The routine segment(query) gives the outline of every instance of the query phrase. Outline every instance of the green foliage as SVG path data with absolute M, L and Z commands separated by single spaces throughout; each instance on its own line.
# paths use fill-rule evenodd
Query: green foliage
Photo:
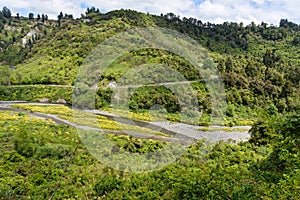
M 11 18 L 11 12 L 9 8 L 8 10 L 8 8 L 4 6 L 2 10 L 2 13 L 4 17 L 8 19 Z
M 114 190 L 122 189 L 123 184 L 124 184 L 122 180 L 119 178 L 113 175 L 109 176 L 106 176 L 100 179 L 95 185 L 94 190 L 97 196 L 102 196 L 113 191 Z
M 72 94 L 72 88 L 68 87 L 59 87 L 36 85 L 32 85 L 34 86 L 22 86 L 8 87 L 0 86 L 0 100 L 5 101 L 12 101 L 19 100 L 26 101 L 39 102 L 46 99 L 47 101 L 55 103 L 56 102 L 60 99 L 64 99 L 67 103 L 71 104 Z
M 178 100 L 174 94 L 167 88 L 163 86 L 159 86 L 161 87 L 147 87 L 139 88 L 136 90 L 134 92 L 131 96 L 129 104 L 129 108 L 134 110 L 136 107 L 140 109 L 155 109 L 154 106 L 157 105 L 164 107 L 168 112 L 172 112 L 173 113 L 179 111 L 180 111 L 180 106 Z
M 176 162 L 157 171 L 130 175 L 122 172 L 110 173 L 95 159 L 79 141 L 77 131 L 69 127 L 56 125 L 48 121 L 32 118 L 23 113 L 0 113 L 0 199 L 48 199 L 59 181 L 60 183 L 54 198 L 61 199 L 95 199 L 99 197 L 107 199 L 298 199 L 300 195 L 300 167 L 299 135 L 300 125 L 299 112 L 285 114 L 296 110 L 300 103 L 299 94 L 300 73 L 299 62 L 299 26 L 283 19 L 278 27 L 252 23 L 246 26 L 235 23 L 211 24 L 192 18 L 180 18 L 172 13 L 159 16 L 150 15 L 128 10 L 113 11 L 103 14 L 91 7 L 82 18 L 91 20 L 85 24 L 80 20 L 60 19 L 60 26 L 56 27 L 54 21 L 40 21 L 10 17 L 9 9 L 4 9 L 0 14 L 0 61 L 1 65 L 0 94 L 0 100 L 19 100 L 38 101 L 45 99 L 54 102 L 61 98 L 71 103 L 72 87 L 37 86 L 36 84 L 74 85 L 77 72 L 89 52 L 105 39 L 130 28 L 156 26 L 173 29 L 188 35 L 208 49 L 213 61 L 204 58 L 203 69 L 209 69 L 213 63 L 217 65 L 226 88 L 226 95 L 228 103 L 225 120 L 226 125 L 240 125 L 251 124 L 254 119 L 263 118 L 250 129 L 251 137 L 249 141 L 235 145 L 221 142 L 211 146 L 201 141 L 189 148 Z M 209 126 L 212 111 L 208 89 L 197 70 L 183 59 L 171 53 L 160 50 L 147 49 L 128 53 L 114 61 L 102 75 L 96 95 L 96 107 L 109 106 L 112 92 L 107 86 L 112 81 L 117 81 L 128 71 L 143 64 L 163 64 L 177 71 L 187 80 L 194 81 L 190 84 L 196 92 L 200 111 L 204 111 L 199 121 L 190 120 L 198 114 L 192 110 L 184 110 L 187 122 Z M 148 109 L 155 104 L 163 105 L 166 110 L 173 113 L 164 113 L 167 119 L 180 122 L 179 108 L 176 96 L 164 86 L 139 88 L 133 92 L 129 104 L 132 110 Z M 154 152 L 166 144 L 114 135 L 109 135 L 110 139 L 118 144 L 107 152 L 124 151 L 129 154 L 136 153 Z M 86 84 L 74 92 L 80 96 L 78 105 L 90 105 L 91 96 L 90 85 Z M 22 40 L 32 29 L 36 33 L 27 40 L 27 44 L 23 47 Z M 7 87 L 10 83 L 13 85 L 26 84 L 30 86 L 19 86 Z M 188 95 L 183 94 L 184 100 L 191 100 Z M 17 66 L 12 72 L 7 66 Z M 153 80 L 162 80 L 158 75 Z M 85 124 L 90 122 L 84 117 Z M 143 163 L 142 159 L 135 163 Z
M 235 106 L 231 104 L 227 105 L 226 115 L 229 117 L 234 117 L 235 113 Z
M 158 171 L 142 174 L 133 174 L 126 178 L 126 182 L 121 189 L 116 189 L 105 195 L 104 199 L 127 198 L 138 199 L 147 197 L 151 198 L 168 199 L 253 199 L 278 197 L 283 198 L 296 198 L 299 193 L 298 186 L 294 186 L 293 181 L 297 180 L 298 172 L 294 173 L 294 177 L 285 178 L 277 185 L 265 181 L 263 178 L 265 171 L 256 168 L 256 163 L 264 160 L 269 155 L 270 149 L 265 150 L 264 147 L 256 148 L 247 143 L 234 146 L 223 143 L 220 143 L 212 148 L 200 142 L 188 149 L 187 153 L 180 158 L 177 163 L 173 164 Z M 212 151 L 207 155 L 201 153 L 208 150 Z
M 279 126 L 280 127 L 276 129 L 282 136 L 282 137 L 281 141 L 276 144 L 274 150 L 275 151 L 271 154 L 269 159 L 274 163 L 275 168 L 279 171 L 286 173 L 290 173 L 294 171 L 295 170 L 299 169 L 300 163 L 299 161 L 300 153 L 299 149 L 300 145 L 300 141 L 299 137 L 300 131 L 300 117 L 299 113 L 295 113 L 295 114 L 288 115 Z
M 261 123 L 256 124 L 251 130 L 251 137 L 250 141 L 258 145 L 272 145 L 273 150 L 265 160 L 257 164 L 260 169 L 265 170 L 263 175 L 265 179 L 270 182 L 275 182 L 279 184 L 283 184 L 283 178 L 285 182 L 289 182 L 289 184 L 292 179 L 296 185 L 290 188 L 299 188 L 299 182 L 295 178 L 299 176 L 299 165 L 300 167 L 299 156 L 300 156 L 299 149 L 300 144 L 299 139 L 299 113 L 292 113 L 285 116 L 281 116 L 281 118 L 273 119 L 268 122 L 263 124 Z
M 109 107 L 109 106 L 111 102 L 113 91 L 110 89 L 105 89 L 105 90 L 101 88 L 99 89 L 98 89 L 96 93 L 97 95 L 97 97 L 96 97 L 98 101 L 97 100 L 97 104 L 96 107 L 100 108 Z
M 266 108 L 267 110 L 268 115 L 274 115 L 278 114 L 278 111 L 277 107 L 273 104 L 272 104 Z
M 0 46 L 1 50 L 0 59 L 0 64 L 5 65 L 15 66 L 21 63 L 26 59 L 28 54 L 31 50 L 33 44 L 37 42 L 46 36 L 46 35 L 42 33 L 46 30 L 50 32 L 55 31 L 55 27 L 53 27 L 49 21 L 40 22 L 36 23 L 30 20 L 23 17 L 12 17 L 9 8 L 4 7 L 0 15 L 0 27 L 1 29 L 0 34 L 1 42 Z
M 276 134 L 272 128 L 271 129 L 270 125 L 262 121 L 257 121 L 252 127 L 249 132 L 251 133 L 251 137 L 249 141 L 250 143 L 254 143 L 256 145 L 263 145 L 270 144 L 275 139 L 276 135 Z
M 15 84 L 47 84 L 70 85 L 75 83 L 77 72 L 87 55 L 100 43 L 107 38 L 130 28 L 156 26 L 173 29 L 188 35 L 207 48 L 212 59 L 204 58 L 203 69 L 209 69 L 211 65 L 216 64 L 227 89 L 226 93 L 229 104 L 227 115 L 233 123 L 242 115 L 249 114 L 239 112 L 243 106 L 249 107 L 255 113 L 256 107 L 265 108 L 265 101 L 271 101 L 275 105 L 269 108 L 269 113 L 281 113 L 294 110 L 299 102 L 299 83 L 300 71 L 298 66 L 298 47 L 291 42 L 299 36 L 299 30 L 294 23 L 281 19 L 280 27 L 268 26 L 264 23 L 257 25 L 253 23 L 246 26 L 242 24 L 232 23 L 217 24 L 203 23 L 199 20 L 191 18 L 180 18 L 174 14 L 170 13 L 161 16 L 149 15 L 130 10 L 124 10 L 114 11 L 103 14 L 92 8 L 81 17 L 91 20 L 85 24 L 79 20 L 61 20 L 61 26 L 57 28 L 54 22 L 48 21 L 34 23 L 26 18 L 12 19 L 11 27 L 20 28 L 14 34 L 7 25 L 3 33 L 3 51 L 0 55 L 0 63 L 12 65 L 18 64 L 17 68 L 10 72 L 10 83 Z M 147 49 L 130 52 L 113 62 L 109 68 L 102 74 L 96 98 L 96 107 L 107 107 L 111 102 L 111 91 L 105 87 L 111 81 L 118 81 L 127 71 L 143 64 L 163 64 L 179 72 L 186 80 L 197 81 L 201 80 L 201 74 L 189 63 L 182 58 L 164 50 Z M 196 86 L 195 90 L 198 96 L 199 110 L 203 110 L 207 115 L 211 114 L 210 101 L 207 90 L 203 90 L 203 86 Z M 149 102 L 156 103 L 156 95 L 151 99 L 145 94 L 140 94 L 148 97 L 137 103 L 137 94 L 129 103 L 131 108 L 135 110 L 147 107 Z M 37 35 L 43 35 L 32 40 L 30 45 L 24 46 L 13 42 L 13 37 L 18 42 L 29 30 L 34 30 Z M 173 98 L 165 99 L 164 106 L 168 104 L 166 109 L 173 112 L 178 110 Z M 80 104 L 88 103 L 89 95 L 84 95 Z M 159 80 L 160 76 L 150 77 L 155 81 Z
M 75 147 L 79 144 L 73 139 L 78 139 L 76 131 L 71 128 L 60 125 L 55 125 L 51 122 L 40 119 L 35 119 L 23 114 L 8 112 L 1 112 L 0 135 L 1 150 L 0 161 L 1 165 L 0 170 L 0 197 L 5 199 L 12 198 L 49 198 L 60 179 L 60 184 L 54 198 L 91 198 L 118 199 L 123 198 L 138 199 L 142 198 L 159 199 L 247 199 L 272 198 L 291 199 L 299 197 L 299 149 L 296 148 L 299 143 L 299 114 L 288 115 L 278 122 L 276 126 L 272 125 L 264 131 L 275 131 L 282 136 L 282 140 L 275 140 L 265 145 L 261 143 L 257 146 L 247 142 L 235 145 L 222 142 L 211 145 L 202 140 L 190 146 L 184 154 L 174 163 L 156 171 L 146 173 L 128 174 L 105 167 L 90 155 L 81 143 L 75 153 Z M 151 143 L 144 141 L 142 142 L 134 138 L 128 139 L 117 136 L 112 136 L 113 141 L 117 142 L 120 149 L 124 148 L 131 152 L 145 152 L 140 150 L 151 147 Z M 67 164 L 67 171 L 63 170 Z M 131 149 L 133 145 L 135 150 Z
M 0 75 L 1 73 L 0 80 L 0 85 L 6 85 L 6 86 L 10 84 L 10 68 L 7 66 L 0 66 Z

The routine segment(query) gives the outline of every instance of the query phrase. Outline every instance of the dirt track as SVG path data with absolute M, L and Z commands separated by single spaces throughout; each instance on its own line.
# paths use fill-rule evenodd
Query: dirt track
M 19 112 L 23 112 L 31 116 L 36 117 L 47 119 L 51 119 L 53 121 L 58 124 L 63 124 L 74 127 L 78 129 L 93 130 L 114 134 L 125 135 L 130 135 L 133 137 L 144 139 L 149 139 L 170 142 L 175 142 L 185 144 L 189 144 L 196 141 L 201 139 L 205 139 L 210 142 L 216 142 L 221 140 L 226 141 L 231 140 L 237 142 L 241 141 L 245 141 L 249 139 L 250 135 L 247 131 L 251 128 L 250 126 L 236 127 L 245 131 L 238 131 L 226 132 L 221 130 L 221 126 L 219 131 L 207 132 L 198 130 L 202 126 L 198 126 L 181 123 L 161 122 L 151 122 L 138 120 L 134 120 L 118 116 L 111 113 L 105 111 L 93 110 L 87 111 L 92 113 L 105 116 L 112 120 L 114 120 L 121 123 L 128 124 L 140 127 L 145 127 L 149 129 L 162 132 L 171 136 L 172 137 L 166 137 L 153 135 L 134 131 L 110 130 L 105 130 L 87 126 L 82 126 L 60 118 L 54 115 L 39 113 L 34 113 L 24 110 L 10 107 L 10 105 L 22 103 L 28 103 L 24 101 L 0 102 L 0 110 L 5 110 Z M 58 105 L 56 104 L 31 103 L 27 104 L 42 105 Z

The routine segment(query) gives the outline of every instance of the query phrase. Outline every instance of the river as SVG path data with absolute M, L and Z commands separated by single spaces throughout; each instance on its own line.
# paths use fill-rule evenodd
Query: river
M 96 130 L 105 132 L 107 133 L 125 135 L 130 135 L 133 137 L 144 139 L 150 139 L 169 142 L 177 142 L 185 144 L 189 144 L 194 142 L 198 140 L 205 139 L 210 142 L 214 143 L 220 141 L 227 141 L 235 142 L 246 141 L 249 139 L 250 135 L 248 131 L 252 126 L 236 126 L 232 127 L 234 131 L 227 130 L 225 131 L 223 126 L 213 126 L 214 131 L 200 131 L 203 126 L 199 126 L 182 123 L 174 123 L 167 121 L 160 122 L 154 121 L 152 122 L 139 120 L 135 120 L 119 116 L 112 113 L 106 111 L 96 110 L 84 110 L 87 112 L 93 113 L 99 115 L 105 116 L 109 119 L 114 120 L 120 123 L 128 124 L 140 127 L 143 127 L 170 135 L 171 137 L 158 136 L 134 131 L 127 131 L 104 130 L 93 127 L 79 125 L 50 114 L 36 113 L 29 112 L 22 109 L 12 108 L 11 105 L 18 104 L 44 105 L 51 106 L 59 104 L 38 103 L 34 103 L 23 101 L 0 101 L 0 110 L 3 110 L 19 112 L 23 112 L 31 116 L 36 117 L 47 119 L 51 119 L 53 121 L 58 124 L 63 124 L 74 127 L 78 129 Z

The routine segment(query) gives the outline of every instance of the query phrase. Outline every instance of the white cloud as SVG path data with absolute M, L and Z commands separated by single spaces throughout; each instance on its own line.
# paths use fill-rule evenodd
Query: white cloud
M 1 1 L 0 4 L 1 7 L 6 6 L 12 10 L 13 14 L 15 14 L 19 12 L 21 13 L 26 10 L 29 14 L 29 12 L 33 12 L 35 15 L 44 13 L 48 15 L 51 18 L 56 19 L 58 14 L 62 11 L 64 13 L 72 14 L 79 17 L 82 12 L 83 14 L 84 10 L 84 9 L 80 8 L 80 0 L 26 0 L 16 0 L 12 1 L 9 0 L 5 1 Z
M 254 1 L 248 0 L 236 0 L 232 1 L 220 0 L 215 0 L 209 1 L 207 0 L 196 8 L 200 17 L 202 13 L 204 19 L 218 23 L 226 21 L 234 21 L 239 22 L 241 21 L 247 24 L 251 23 L 253 21 L 259 24 L 261 21 L 265 21 L 269 23 L 277 24 L 281 18 L 287 18 L 288 16 L 285 12 L 281 11 L 277 5 L 270 4 L 263 0 L 256 0 L 254 5 Z
M 272 24 L 277 24 L 281 18 L 287 18 L 297 23 L 300 23 L 300 14 L 299 10 L 300 6 L 300 1 L 296 0 L 200 0 L 201 3 L 195 4 L 196 0 L 174 0 L 170 1 L 162 0 L 13 0 L 2 0 L 0 3 L 0 7 L 6 6 L 10 8 L 14 13 L 21 12 L 21 9 L 28 12 L 41 13 L 45 13 L 52 18 L 56 18 L 60 11 L 64 13 L 72 14 L 76 17 L 80 17 L 80 14 L 85 12 L 85 10 L 79 6 L 83 3 L 90 6 L 98 7 L 99 9 L 109 11 L 122 8 L 129 9 L 156 14 L 172 12 L 177 15 L 188 17 L 192 17 L 206 21 L 217 23 L 222 23 L 226 21 L 242 22 L 247 25 L 253 21 L 259 23 L 262 21 Z

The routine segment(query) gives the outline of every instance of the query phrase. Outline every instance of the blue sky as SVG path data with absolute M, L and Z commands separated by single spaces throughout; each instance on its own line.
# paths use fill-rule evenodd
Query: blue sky
M 0 0 L 0 7 L 6 6 L 11 9 L 13 14 L 19 13 L 24 16 L 28 16 L 29 11 L 38 14 L 45 13 L 51 18 L 57 19 L 55 18 L 61 10 L 64 13 L 72 14 L 76 17 L 80 17 L 81 13 L 84 13 L 87 7 L 94 6 L 98 8 L 103 12 L 122 8 L 129 9 L 156 14 L 171 12 L 182 17 L 192 17 L 203 20 L 204 22 L 209 21 L 215 23 L 221 23 L 228 21 L 242 22 L 247 25 L 253 21 L 256 23 L 266 22 L 270 24 L 278 25 L 279 19 L 286 18 L 296 23 L 300 24 L 300 0 L 174 0 L 170 1 L 166 0 L 12 0 Z

